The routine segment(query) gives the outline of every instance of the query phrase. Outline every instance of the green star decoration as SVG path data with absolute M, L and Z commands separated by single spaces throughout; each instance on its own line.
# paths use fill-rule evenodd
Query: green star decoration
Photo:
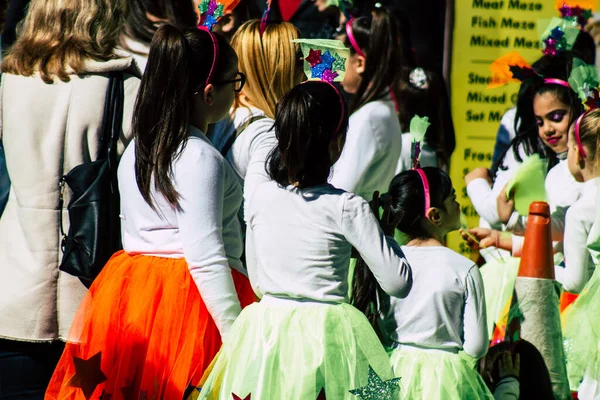
M 224 5 L 219 3 L 217 7 L 214 12 L 214 17 L 218 19 L 219 18 L 223 16 L 224 9 Z
M 339 54 L 335 53 L 334 52 L 334 56 L 335 60 L 332 65 L 333 70 L 336 71 L 345 71 L 345 66 L 346 58 L 341 57 Z
M 198 7 L 201 13 L 203 14 L 207 12 L 208 10 L 209 0 L 202 0 L 202 1 Z
M 384 381 L 376 374 L 370 366 L 369 367 L 368 382 L 366 386 L 348 391 L 363 400 L 394 400 L 394 394 L 400 380 L 400 378 L 395 378 Z

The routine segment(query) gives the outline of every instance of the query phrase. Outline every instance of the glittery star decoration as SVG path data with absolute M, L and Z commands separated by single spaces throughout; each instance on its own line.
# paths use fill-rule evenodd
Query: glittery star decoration
M 319 393 L 318 398 L 317 396 L 316 400 L 326 400 L 325 392 L 325 388 L 324 389 L 323 387 Z
M 595 109 L 600 107 L 600 97 L 599 93 L 597 89 L 591 89 L 588 94 L 587 97 L 585 104 L 588 108 L 589 109 Z
M 251 395 L 250 393 L 244 398 L 243 399 L 239 396 L 232 392 L 232 396 L 233 400 L 251 400 Z
M 325 65 L 327 69 L 332 69 L 333 64 L 335 61 L 335 59 L 328 50 L 322 55 L 321 59 L 321 63 Z
M 345 68 L 346 58 L 344 58 L 337 54 L 334 54 L 335 61 L 334 61 L 332 65 L 332 69 L 338 71 L 345 71 Z
M 393 400 L 395 391 L 398 387 L 399 377 L 384 381 L 376 374 L 370 366 L 369 367 L 368 382 L 366 386 L 349 391 L 360 399 L 365 400 Z
M 90 398 L 98 385 L 106 381 L 106 377 L 101 369 L 101 352 L 99 352 L 88 359 L 82 359 L 77 357 L 73 357 L 73 362 L 75 370 L 74 376 L 68 381 L 67 385 L 73 387 L 80 388 L 82 391 L 86 399 Z
M 588 21 L 593 15 L 591 9 L 584 9 L 579 6 L 571 7 L 566 4 L 562 4 L 564 5 L 558 9 L 560 13 L 562 18 L 567 18 L 575 20 L 577 24 L 578 24 L 582 27 L 586 25 Z
M 548 38 L 544 39 L 545 47 L 543 51 L 543 55 L 549 55 L 554 56 L 560 51 L 565 50 L 567 46 L 567 42 L 565 37 L 565 33 L 560 27 L 556 27 L 551 30 L 551 34 Z
M 219 3 L 215 0 L 202 0 L 198 7 L 201 13 L 201 25 L 205 27 L 210 30 L 212 30 L 213 26 L 217 23 L 218 19 L 223 16 L 224 12 L 224 4 Z
M 311 49 L 309 53 L 309 55 L 305 60 L 310 64 L 311 68 L 321 63 L 321 50 L 317 50 Z
M 325 69 L 322 74 L 321 79 L 330 83 L 334 82 L 335 79 L 338 75 L 338 73 L 329 69 Z

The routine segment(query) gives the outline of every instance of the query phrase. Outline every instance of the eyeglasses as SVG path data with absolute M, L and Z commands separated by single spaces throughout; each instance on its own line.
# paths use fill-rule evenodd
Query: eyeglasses
M 246 75 L 240 72 L 238 72 L 235 79 L 223 81 L 214 82 L 213 84 L 216 85 L 220 85 L 225 84 L 234 83 L 234 91 L 236 92 L 240 92 L 243 88 L 245 84 L 246 80 Z

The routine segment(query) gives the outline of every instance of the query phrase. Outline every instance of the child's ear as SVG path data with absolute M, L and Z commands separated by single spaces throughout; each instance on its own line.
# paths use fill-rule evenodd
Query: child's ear
M 426 217 L 431 223 L 437 226 L 439 226 L 442 222 L 442 217 L 440 212 L 437 208 L 433 207 L 428 210 L 427 209 Z
M 204 99 L 207 104 L 207 105 L 212 106 L 214 103 L 214 86 L 211 84 L 207 84 L 209 85 L 206 85 L 203 91 L 203 95 Z
M 356 72 L 360 75 L 364 73 L 366 66 L 366 61 L 365 57 L 358 55 L 357 54 Z

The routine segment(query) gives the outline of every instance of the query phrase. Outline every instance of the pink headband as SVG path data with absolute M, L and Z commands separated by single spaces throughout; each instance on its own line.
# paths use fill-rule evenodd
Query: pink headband
M 357 43 L 353 34 L 352 26 L 353 18 L 351 18 L 346 24 L 346 30 L 347 36 L 353 48 L 356 52 L 359 55 L 366 58 L 366 56 L 362 50 L 360 48 Z
M 415 168 L 415 170 L 419 175 L 421 179 L 423 185 L 425 202 L 425 207 L 424 209 L 425 211 L 424 215 L 426 218 L 427 212 L 430 208 L 430 190 L 428 181 L 425 173 L 422 169 L 418 168 Z
M 586 153 L 581 140 L 579 131 L 580 123 L 587 112 L 586 110 L 577 120 L 575 126 L 574 132 L 576 141 L 580 155 L 584 158 L 586 158 Z
M 567 88 L 571 88 L 570 87 L 569 83 L 563 80 L 552 78 L 544 78 L 544 84 L 556 84 Z
M 217 39 L 215 35 L 207 28 L 203 26 L 199 26 L 198 28 L 202 30 L 207 32 L 210 36 L 213 46 L 213 57 L 211 67 L 205 83 L 205 85 L 208 85 L 211 81 L 212 80 L 217 61 L 219 57 L 219 49 Z

